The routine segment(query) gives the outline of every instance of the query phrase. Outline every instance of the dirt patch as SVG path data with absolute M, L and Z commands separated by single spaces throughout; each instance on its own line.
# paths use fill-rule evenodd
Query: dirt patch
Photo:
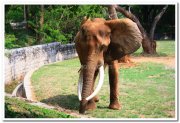
M 145 57 L 142 56 L 138 57 L 131 57 L 131 59 L 133 63 L 123 64 L 125 63 L 120 63 L 122 67 L 131 67 L 136 66 L 136 63 L 149 62 L 159 63 L 163 64 L 169 68 L 173 68 L 174 70 L 175 66 L 175 57 Z
M 175 111 L 167 111 L 164 113 L 166 113 L 168 117 L 175 117 Z

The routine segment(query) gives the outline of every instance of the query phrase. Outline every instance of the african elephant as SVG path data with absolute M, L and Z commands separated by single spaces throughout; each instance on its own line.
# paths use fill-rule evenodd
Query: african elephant
M 136 51 L 141 45 L 142 39 L 142 35 L 139 30 L 137 26 L 134 22 L 129 19 L 125 18 L 123 19 L 107 20 L 100 18 L 91 19 L 85 17 L 81 23 L 80 29 L 76 36 L 74 40 L 76 49 L 78 54 L 81 65 L 79 81 L 78 86 L 78 95 L 80 103 L 79 113 L 85 113 L 85 110 L 92 109 L 96 109 L 96 104 L 97 98 L 96 96 L 102 85 L 104 80 L 104 66 L 108 66 L 109 81 L 110 87 L 110 102 L 109 109 L 120 109 L 121 106 L 118 100 L 118 59 L 122 57 L 127 54 L 130 54 Z M 93 89 L 95 80 L 99 72 L 99 81 L 95 90 Z

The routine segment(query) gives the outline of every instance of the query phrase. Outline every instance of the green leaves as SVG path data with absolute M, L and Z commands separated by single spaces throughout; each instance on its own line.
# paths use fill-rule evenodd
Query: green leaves
M 79 29 L 81 21 L 84 16 L 88 16 L 92 18 L 102 17 L 107 18 L 106 7 L 105 7 L 98 5 L 45 5 L 43 11 L 41 10 L 41 6 L 39 5 L 26 5 L 26 11 L 27 21 L 28 25 L 26 29 L 16 30 L 11 29 L 11 26 L 9 25 L 10 21 L 15 22 L 22 22 L 24 19 L 24 6 L 22 5 L 9 5 L 5 7 L 6 9 L 6 18 L 5 23 L 6 21 L 6 34 L 10 35 L 12 34 L 14 35 L 14 39 L 7 39 L 6 42 L 6 48 L 13 48 L 27 46 L 38 44 L 48 43 L 56 41 L 63 43 L 61 44 L 66 44 L 73 41 L 74 38 Z M 44 18 L 43 24 L 41 26 L 40 23 L 40 19 Z M 43 18 L 42 16 L 42 11 L 44 14 Z M 18 43 L 15 41 L 17 39 Z
M 7 22 L 16 22 L 24 20 L 23 19 L 23 6 L 21 5 L 12 5 L 14 6 L 10 6 L 9 11 L 7 11 L 5 15 L 6 21 Z
M 53 40 L 60 42 L 64 44 L 71 42 L 76 34 L 79 28 L 80 24 L 82 18 L 88 14 L 88 16 L 93 17 L 101 17 L 105 16 L 102 13 L 103 7 L 101 6 L 90 5 L 76 6 L 78 5 L 72 6 L 66 6 L 68 5 L 58 6 L 56 5 L 51 8 L 49 8 L 45 9 L 45 13 L 44 20 L 45 18 L 44 26 L 42 31 L 45 32 L 45 42 L 50 42 Z
M 16 48 L 21 47 L 14 42 L 18 39 L 14 36 L 16 35 L 10 34 L 6 34 L 5 37 L 6 41 L 5 42 L 5 47 L 9 49 L 16 47 Z

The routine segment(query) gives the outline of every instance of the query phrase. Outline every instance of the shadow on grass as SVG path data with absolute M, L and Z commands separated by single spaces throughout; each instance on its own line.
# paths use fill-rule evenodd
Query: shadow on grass
M 79 108 L 79 101 L 77 95 L 73 94 L 69 95 L 59 95 L 46 99 L 41 100 L 41 102 L 42 102 L 53 105 L 57 105 L 63 108 L 73 110 L 78 110 Z
M 97 106 L 98 109 L 109 109 L 109 107 L 107 106 Z
M 59 66 L 58 67 L 62 66 L 66 66 L 64 65 L 56 63 L 53 63 L 55 64 L 48 64 L 47 66 L 55 67 Z
M 132 56 L 139 57 L 139 56 L 148 57 L 165 57 L 170 56 L 168 54 L 160 52 L 156 53 L 158 54 L 152 54 L 154 55 L 149 54 L 135 53 L 132 54 Z
M 78 64 L 71 64 L 73 65 L 65 64 L 61 64 L 56 63 L 52 64 L 48 64 L 47 66 L 54 67 L 71 67 L 80 68 L 80 65 Z

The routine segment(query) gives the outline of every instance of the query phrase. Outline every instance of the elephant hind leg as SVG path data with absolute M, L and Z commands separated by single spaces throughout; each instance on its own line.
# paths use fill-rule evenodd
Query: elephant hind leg
M 109 64 L 109 72 L 108 70 L 109 74 L 109 78 L 110 90 L 110 103 L 109 108 L 112 109 L 118 110 L 122 107 L 121 106 L 118 100 L 118 94 L 119 96 L 118 89 L 118 76 L 119 72 L 117 71 L 119 71 L 119 67 L 118 62 L 117 60 L 113 61 Z
M 109 108 L 109 109 L 120 110 L 121 108 L 121 106 L 119 102 L 118 101 L 114 101 L 110 103 Z

